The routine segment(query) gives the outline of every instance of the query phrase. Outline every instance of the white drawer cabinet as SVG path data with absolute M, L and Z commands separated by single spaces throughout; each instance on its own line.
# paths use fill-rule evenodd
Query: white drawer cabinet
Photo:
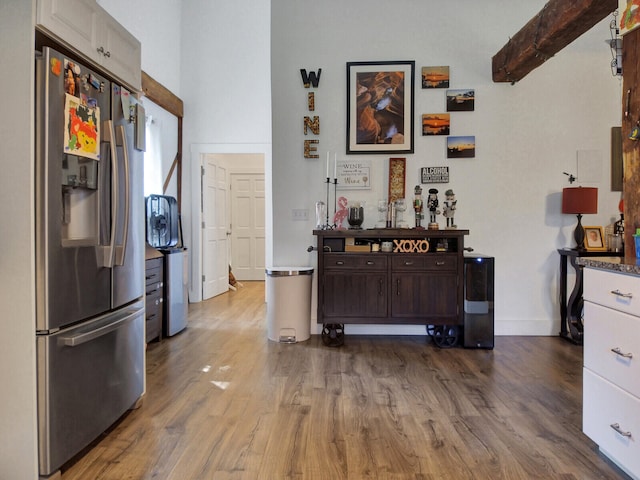
M 584 268 L 584 358 L 583 381 L 583 432 L 599 445 L 602 452 L 614 461 L 633 478 L 640 479 L 640 277 L 616 272 Z
M 584 367 L 605 378 L 628 391 L 635 396 L 640 397 L 640 318 L 621 312 L 610 309 L 585 301 L 584 314 L 585 333 L 584 344 Z
M 640 399 L 628 393 L 587 369 L 585 369 L 583 379 L 583 432 L 597 443 L 601 451 L 609 457 L 631 476 L 637 478 L 640 471 Z
M 93 0 L 37 0 L 37 11 L 36 22 L 38 27 L 50 36 L 74 49 L 137 92 L 141 89 L 141 43 Z
M 589 301 L 606 307 L 635 315 L 640 317 L 640 277 L 632 275 L 611 271 L 599 270 L 591 268 L 587 268 L 584 272 L 584 288 L 583 298 Z

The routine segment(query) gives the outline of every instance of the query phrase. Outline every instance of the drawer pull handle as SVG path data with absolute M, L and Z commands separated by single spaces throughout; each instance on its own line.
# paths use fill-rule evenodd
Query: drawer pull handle
M 409 266 L 413 265 L 414 262 L 412 261 L 405 261 L 404 264 L 405 266 Z
M 631 432 L 627 431 L 623 431 L 618 423 L 614 423 L 609 426 L 613 429 L 619 434 L 623 436 L 628 438 L 632 437 L 632 436 Z
M 437 261 L 435 262 L 437 266 L 441 266 L 445 265 L 446 262 L 444 261 Z
M 622 357 L 630 359 L 633 358 L 633 354 L 631 353 L 623 353 L 619 347 L 616 347 L 611 349 L 612 352 Z
M 336 265 L 344 265 L 344 261 L 336 261 Z
M 633 294 L 631 293 L 622 293 L 617 289 L 610 292 L 610 293 L 617 296 L 625 298 L 633 298 Z
M 367 261 L 366 264 L 369 265 L 373 265 L 376 263 L 373 261 Z

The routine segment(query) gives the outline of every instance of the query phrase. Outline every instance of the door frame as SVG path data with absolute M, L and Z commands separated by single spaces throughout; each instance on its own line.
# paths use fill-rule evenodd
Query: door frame
M 190 150 L 191 194 L 191 208 L 183 210 L 183 216 L 187 215 L 191 216 L 190 223 L 191 243 L 191 272 L 189 298 L 191 302 L 202 302 L 202 231 L 201 227 L 202 223 L 201 204 L 202 195 L 201 182 L 201 167 L 203 163 L 203 157 L 208 154 L 264 154 L 265 194 L 265 263 L 270 266 L 273 262 L 273 224 L 272 201 L 273 196 L 272 189 L 272 144 L 192 144 Z M 229 172 L 246 171 L 242 168 L 235 166 Z

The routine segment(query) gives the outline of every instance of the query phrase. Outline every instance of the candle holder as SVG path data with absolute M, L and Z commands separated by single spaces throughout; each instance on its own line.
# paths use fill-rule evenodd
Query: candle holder
M 328 208 L 330 197 L 330 187 L 333 182 L 334 188 L 334 217 L 336 212 L 337 198 L 337 186 L 338 182 L 336 177 L 331 181 L 330 177 L 326 177 L 325 181 L 326 187 L 326 204 Z M 330 230 L 336 228 L 336 224 L 329 224 L 329 210 L 330 209 L 326 208 L 326 219 L 325 224 L 320 227 L 320 229 L 325 230 Z
M 334 187 L 334 217 L 337 210 L 337 186 L 338 182 L 337 178 L 335 178 L 333 179 Z M 332 226 L 332 228 L 336 228 L 338 226 L 334 223 Z

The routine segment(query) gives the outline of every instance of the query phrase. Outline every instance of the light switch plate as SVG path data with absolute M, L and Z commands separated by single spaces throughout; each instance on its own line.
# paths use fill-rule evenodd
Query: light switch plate
M 295 221 L 308 221 L 309 217 L 309 210 L 307 209 L 293 209 L 292 212 L 292 220 Z

